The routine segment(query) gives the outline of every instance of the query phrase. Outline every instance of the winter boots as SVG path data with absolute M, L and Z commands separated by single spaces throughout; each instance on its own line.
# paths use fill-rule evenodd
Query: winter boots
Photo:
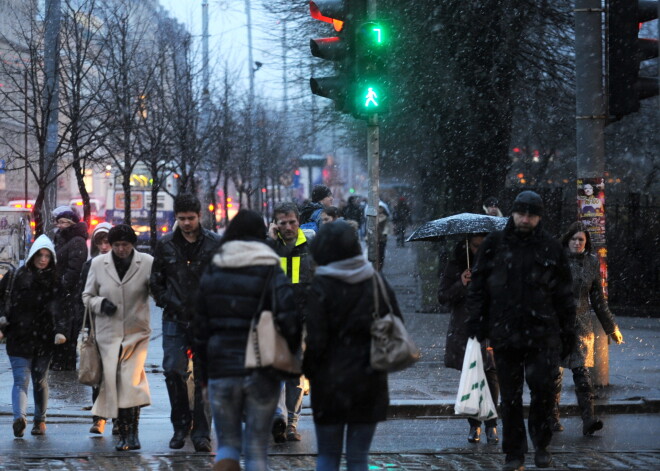
M 138 432 L 140 409 L 139 407 L 132 407 L 134 408 L 119 409 L 118 418 L 117 417 L 119 435 L 119 439 L 115 449 L 118 451 L 137 450 L 141 448 Z
M 104 432 L 105 427 L 106 423 L 106 419 L 96 416 L 94 416 L 93 420 L 93 424 L 90 429 L 89 432 L 95 434 L 101 434 L 101 436 Z
M 576 390 L 576 395 L 578 404 L 581 410 L 581 414 L 583 423 L 583 435 L 593 435 L 594 432 L 603 428 L 603 422 L 594 416 L 594 410 L 593 393 L 589 390 Z

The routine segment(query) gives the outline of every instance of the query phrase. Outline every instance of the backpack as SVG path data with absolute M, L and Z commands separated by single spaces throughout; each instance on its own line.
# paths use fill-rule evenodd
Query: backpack
M 300 229 L 307 230 L 312 230 L 318 232 L 319 228 L 321 224 L 321 213 L 324 208 L 319 208 L 314 211 L 310 216 L 308 221 L 300 225 Z

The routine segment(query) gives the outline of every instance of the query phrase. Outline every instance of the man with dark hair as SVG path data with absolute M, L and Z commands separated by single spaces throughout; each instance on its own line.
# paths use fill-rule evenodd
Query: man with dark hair
M 535 465 L 540 468 L 550 467 L 553 459 L 547 449 L 552 437 L 552 420 L 556 383 L 560 377 L 560 359 L 568 355 L 573 347 L 576 310 L 572 292 L 571 272 L 567 256 L 559 243 L 542 229 L 543 200 L 534 191 L 523 191 L 514 200 L 511 216 L 504 230 L 490 233 L 481 245 L 472 271 L 466 307 L 468 314 L 468 337 L 476 336 L 479 341 L 488 338 L 493 349 L 501 393 L 501 413 L 503 425 L 502 449 L 506 455 L 503 471 L 523 471 L 527 443 L 522 403 L 523 381 L 528 382 L 531 398 L 528 423 L 530 436 L 535 449 Z
M 268 235 L 271 240 L 270 244 L 280 257 L 282 268 L 293 285 L 297 306 L 301 313 L 305 300 L 305 290 L 309 285 L 313 276 L 312 258 L 309 252 L 308 238 L 312 237 L 313 231 L 306 233 L 300 228 L 298 210 L 294 203 L 284 202 L 274 208 L 274 222 L 270 224 Z M 272 431 L 274 440 L 278 443 L 286 441 L 300 441 L 301 437 L 297 430 L 297 424 L 302 405 L 303 392 L 302 377 L 285 381 L 284 394 L 277 409 Z M 284 416 L 284 409 L 282 401 L 286 407 L 288 416 Z
M 169 445 L 172 449 L 181 449 L 192 426 L 191 438 L 196 451 L 211 452 L 210 433 L 211 418 L 208 402 L 203 400 L 201 378 L 196 359 L 192 357 L 194 384 L 194 406 L 191 412 L 188 384 L 190 375 L 189 356 L 192 351 L 192 337 L 191 324 L 194 314 L 195 305 L 194 301 L 202 273 L 219 245 L 220 238 L 216 233 L 202 228 L 200 223 L 201 203 L 193 194 L 182 194 L 175 197 L 174 208 L 177 225 L 174 231 L 162 237 L 156 245 L 150 281 L 151 290 L 157 305 L 163 308 L 163 367 L 171 408 L 171 421 L 175 430 Z

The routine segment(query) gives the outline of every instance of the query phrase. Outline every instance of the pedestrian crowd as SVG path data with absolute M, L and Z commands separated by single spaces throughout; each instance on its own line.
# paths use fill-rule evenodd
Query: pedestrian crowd
M 309 380 L 320 471 L 338 470 L 344 447 L 348 471 L 367 471 L 370 446 L 378 423 L 385 420 L 388 403 L 387 373 L 370 366 L 372 322 L 387 313 L 402 318 L 394 292 L 385 279 L 379 291 L 377 270 L 364 258 L 360 242 L 366 210 L 353 195 L 342 212 L 333 206 L 331 189 L 321 185 L 314 187 L 311 200 L 300 209 L 295 203 L 279 203 L 268 226 L 258 212 L 240 210 L 221 236 L 200 226 L 201 202 L 191 194 L 180 194 L 175 200 L 176 229 L 160 238 L 152 255 L 136 251 L 137 236 L 129 225 L 99 224 L 92 233 L 90 261 L 87 252 L 87 227 L 68 206 L 54 211 L 58 230 L 54 243 L 44 234 L 35 239 L 23 266 L 6 274 L 0 282 L 0 338 L 5 337 L 14 381 L 12 396 L 14 437 L 22 437 L 27 426 L 28 386 L 32 379 L 34 403 L 32 435 L 46 434 L 49 370 L 76 369 L 76 346 L 84 315 L 94 318 L 92 331 L 81 331 L 81 337 L 94 336 L 100 357 L 102 378 L 92 389 L 92 434 L 104 434 L 107 420 L 112 420 L 117 451 L 139 450 L 139 411 L 152 402 L 144 367 L 151 332 L 149 297 L 163 310 L 163 370 L 170 403 L 172 431 L 169 448 L 181 449 L 189 437 L 197 452 L 211 452 L 212 423 L 217 441 L 214 471 L 239 471 L 241 453 L 247 470 L 266 471 L 269 442 L 301 441 L 298 425 L 306 384 Z M 602 293 L 599 267 L 585 226 L 573 224 L 559 242 L 542 227 L 544 203 L 538 194 L 526 190 L 516 197 L 505 230 L 470 234 L 458 244 L 441 277 L 438 299 L 452 309 L 444 360 L 448 368 L 462 369 L 467 340 L 474 337 L 481 343 L 484 373 L 494 404 L 500 403 L 505 471 L 523 471 L 527 442 L 522 403 L 523 381 L 528 383 L 531 395 L 528 430 L 534 449 L 536 467 L 545 468 L 553 464 L 548 448 L 553 432 L 563 430 L 557 413 L 563 366 L 572 370 L 585 436 L 602 429 L 604 423 L 594 415 L 593 388 L 587 367 L 593 366 L 594 332 L 590 314 L 593 309 L 607 334 L 618 343 L 624 341 Z M 381 201 L 376 218 L 380 239 L 377 268 L 382 266 L 391 221 L 400 247 L 412 214 L 405 198 L 398 199 L 393 211 Z M 286 370 L 260 364 L 267 355 L 262 346 L 276 344 L 279 338 L 290 363 L 299 367 Z M 496 417 L 484 421 L 486 442 L 499 443 Z M 480 442 L 482 421 L 469 417 L 468 442 Z M 502 216 L 496 197 L 484 202 L 486 214 Z M 270 331 L 262 320 L 272 316 Z M 257 366 L 251 365 L 249 355 L 256 355 Z

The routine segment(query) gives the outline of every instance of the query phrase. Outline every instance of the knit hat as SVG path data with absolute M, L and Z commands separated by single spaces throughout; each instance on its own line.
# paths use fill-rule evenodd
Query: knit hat
M 514 200 L 512 208 L 512 212 L 516 212 L 523 213 L 528 212 L 531 214 L 542 216 L 543 214 L 544 206 L 542 198 L 535 192 L 527 190 L 520 193 Z
M 111 228 L 108 232 L 108 240 L 111 245 L 115 242 L 122 241 L 132 243 L 130 244 L 135 245 L 137 241 L 137 236 L 131 226 L 125 224 L 121 224 Z
M 489 196 L 484 202 L 484 206 L 487 207 L 499 207 L 499 204 L 498 199 L 492 196 Z
M 315 203 L 320 201 L 327 197 L 332 196 L 332 192 L 327 186 L 323 185 L 317 185 L 313 187 L 311 196 L 312 202 Z
M 56 221 L 61 220 L 59 219 L 64 219 L 76 224 L 80 222 L 80 219 L 76 212 L 72 210 L 69 206 L 59 206 L 53 211 L 53 215 Z
M 113 228 L 112 224 L 107 222 L 104 222 L 97 225 L 92 234 L 92 239 L 96 244 L 97 240 L 97 235 L 100 239 L 101 237 L 102 236 L 108 238 L 108 232 Z

